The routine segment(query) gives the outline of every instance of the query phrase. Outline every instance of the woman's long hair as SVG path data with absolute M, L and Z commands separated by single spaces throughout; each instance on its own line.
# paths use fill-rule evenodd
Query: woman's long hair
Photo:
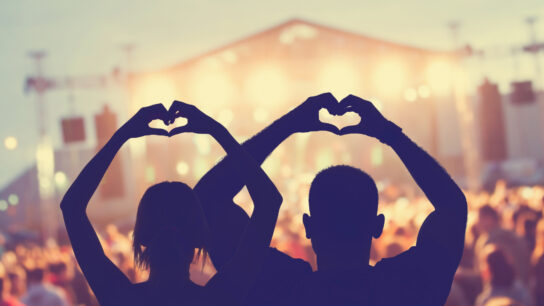
M 163 182 L 152 186 L 146 190 L 139 204 L 133 236 L 133 246 L 134 258 L 136 265 L 143 269 L 151 269 L 167 271 L 173 263 L 185 263 L 187 268 L 195 258 L 196 249 L 196 259 L 203 255 L 205 261 L 207 254 L 206 249 L 208 233 L 208 229 L 200 202 L 193 190 L 185 184 L 180 182 Z

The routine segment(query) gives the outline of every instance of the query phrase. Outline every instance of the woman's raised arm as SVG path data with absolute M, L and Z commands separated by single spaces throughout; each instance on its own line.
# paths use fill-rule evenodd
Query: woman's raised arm
M 155 119 L 161 119 L 167 123 L 169 114 L 162 104 L 156 104 L 139 110 L 129 121 L 122 126 L 84 168 L 65 194 L 60 205 L 63 215 L 66 228 L 78 263 L 97 298 L 102 303 L 114 302 L 118 294 L 132 284 L 128 279 L 106 256 L 95 232 L 87 216 L 86 211 L 87 206 L 114 157 L 121 147 L 128 139 L 148 135 L 160 135 L 169 136 L 165 130 L 153 129 L 148 126 L 149 122 Z

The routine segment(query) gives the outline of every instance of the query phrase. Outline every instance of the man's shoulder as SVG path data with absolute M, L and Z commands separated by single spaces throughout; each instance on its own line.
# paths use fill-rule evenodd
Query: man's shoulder
M 416 247 L 411 247 L 411 248 L 393 257 L 383 258 L 375 264 L 375 272 L 379 273 L 380 271 L 385 270 L 398 266 L 404 266 L 413 262 L 416 262 L 420 259 L 417 255 L 418 252 Z
M 312 268 L 309 263 L 302 259 L 292 257 L 287 254 L 280 251 L 270 246 L 267 263 L 267 266 L 279 272 L 282 271 L 282 272 L 286 271 L 290 274 L 308 274 L 308 275 L 312 273 Z

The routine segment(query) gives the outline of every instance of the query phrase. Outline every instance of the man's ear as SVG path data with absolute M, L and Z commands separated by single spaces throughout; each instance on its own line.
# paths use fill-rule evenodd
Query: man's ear
M 306 234 L 306 238 L 311 239 L 311 217 L 307 214 L 305 213 L 303 216 L 303 223 L 305 228 Z
M 383 214 L 380 214 L 375 217 L 374 227 L 372 230 L 372 237 L 375 238 L 379 238 L 381 235 L 383 230 L 385 219 Z

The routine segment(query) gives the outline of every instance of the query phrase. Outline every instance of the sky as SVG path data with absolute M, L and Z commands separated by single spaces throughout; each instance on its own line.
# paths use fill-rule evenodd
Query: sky
M 536 30 L 544 41 L 544 0 L 464 0 L 446 1 L 442 0 L 374 1 L 307 1 L 287 0 L 265 1 L 246 0 L 224 1 L 171 1 L 99 0 L 93 1 L 55 0 L 43 1 L 21 0 L 14 1 L 4 0 L 0 2 L 0 91 L 2 95 L 0 129 L 0 188 L 33 163 L 37 136 L 35 107 L 33 97 L 24 93 L 23 88 L 25 77 L 33 73 L 33 65 L 28 56 L 28 51 L 44 49 L 47 53 L 44 67 L 46 74 L 51 76 L 104 74 L 111 71 L 112 67 L 123 65 L 125 59 L 121 46 L 128 43 L 135 45 L 134 66 L 135 70 L 150 70 L 166 67 L 203 52 L 293 18 L 298 18 L 382 39 L 431 49 L 446 50 L 452 47 L 452 39 L 446 24 L 454 19 L 460 22 L 459 38 L 462 42 L 487 51 L 488 58 L 476 65 L 479 72 L 500 81 L 502 90 L 511 79 L 532 77 L 534 73 L 531 58 L 521 55 L 519 72 L 514 71 L 514 62 L 509 54 L 511 47 L 528 43 L 529 35 L 524 19 L 528 16 L 538 16 L 542 18 Z M 50 113 L 67 113 L 67 92 L 50 94 L 46 97 Z M 77 108 L 97 108 L 84 93 L 76 96 Z M 17 137 L 18 147 L 14 150 L 7 150 L 2 142 L 9 136 Z M 98 93 L 88 93 L 94 100 L 107 99 Z M 59 132 L 55 126 L 52 132 Z

